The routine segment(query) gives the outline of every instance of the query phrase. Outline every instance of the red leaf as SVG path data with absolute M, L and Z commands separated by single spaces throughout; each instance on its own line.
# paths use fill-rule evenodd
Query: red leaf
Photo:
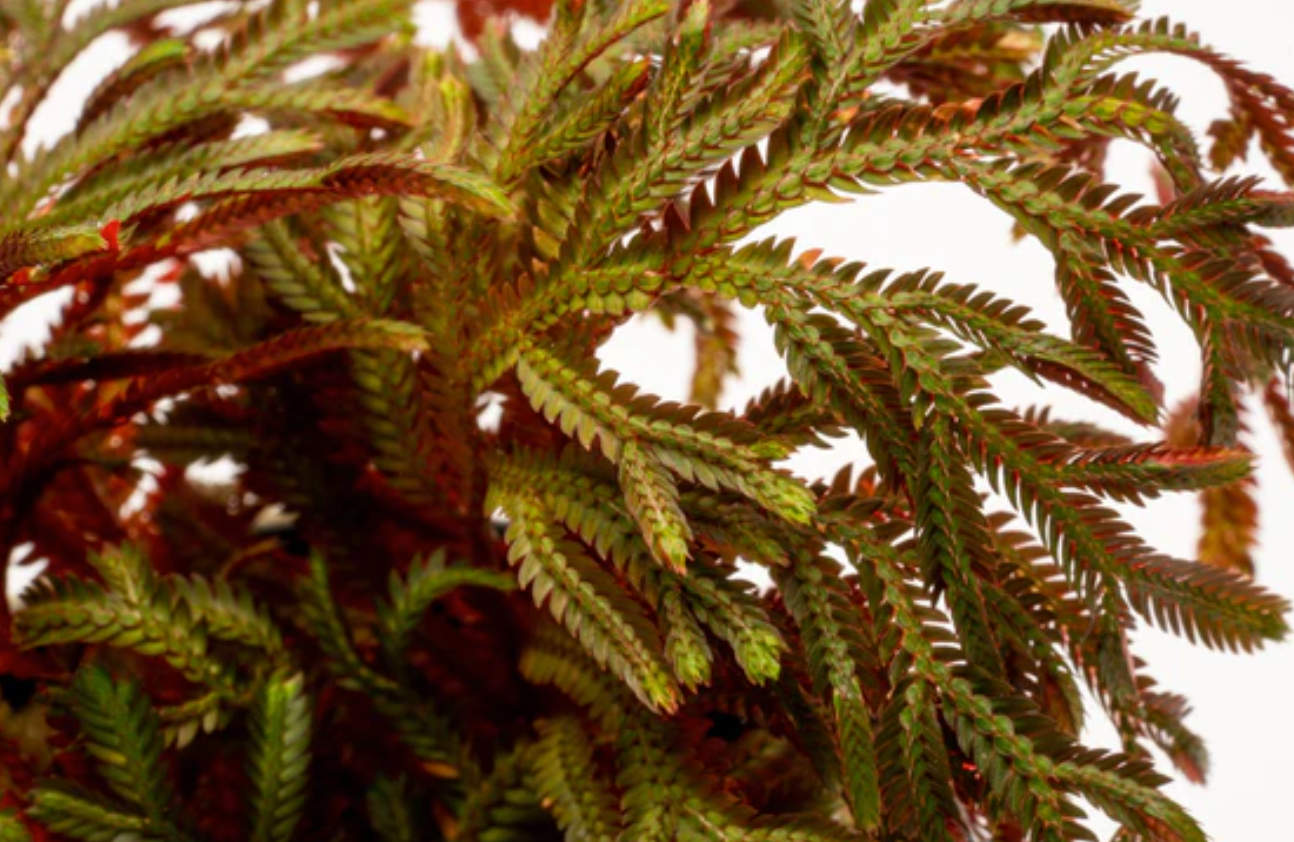
M 105 224 L 100 230 L 100 234 L 104 239 L 107 245 L 108 250 L 115 252 L 120 250 L 119 237 L 122 222 L 118 219 L 114 219 Z

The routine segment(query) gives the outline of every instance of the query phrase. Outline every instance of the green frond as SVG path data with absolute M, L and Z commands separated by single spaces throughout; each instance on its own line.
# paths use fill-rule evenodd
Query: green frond
M 116 681 L 105 671 L 97 667 L 83 667 L 77 674 L 70 688 L 69 703 L 81 726 L 88 752 L 95 760 L 102 778 L 119 797 L 140 811 L 149 823 L 164 828 L 169 824 L 173 797 L 162 761 L 163 744 L 160 723 L 148 700 L 135 681 Z
M 560 122 L 550 128 L 537 140 L 533 151 L 529 152 L 527 158 L 536 166 L 567 156 L 584 149 L 599 136 L 613 127 L 627 105 L 638 95 L 648 82 L 650 66 L 644 59 L 624 64 L 595 92 Z
M 500 156 L 498 174 L 501 181 L 509 182 L 526 169 L 541 163 L 550 153 L 539 155 L 536 151 L 545 149 L 545 144 L 537 142 L 545 116 L 550 113 L 557 97 L 591 61 L 639 28 L 669 11 L 669 0 L 628 0 L 616 6 L 616 10 L 604 21 L 596 21 L 593 15 L 584 15 L 583 22 L 573 17 L 548 39 L 535 57 L 528 88 L 515 94 L 515 101 L 520 104 L 508 129 L 507 144 Z
M 78 128 L 83 127 L 113 107 L 151 79 L 169 71 L 180 67 L 192 57 L 192 47 L 181 39 L 161 39 L 144 45 L 122 65 L 101 82 L 87 100 L 78 121 Z
M 31 837 L 27 828 L 19 818 L 9 809 L 0 810 L 0 842 L 30 842 Z
M 271 76 L 293 64 L 314 54 L 333 52 L 373 42 L 389 35 L 408 11 L 408 0 L 322 0 L 311 14 L 303 0 L 275 0 L 249 19 L 241 31 L 211 59 L 223 78 L 242 81 Z
M 882 476 L 893 478 L 899 474 L 909 475 L 914 471 L 915 457 L 910 431 L 912 424 L 910 413 L 891 381 L 889 369 L 873 347 L 825 314 L 811 314 L 806 307 L 769 307 L 766 314 L 775 327 L 774 337 L 792 376 L 817 404 L 830 408 L 862 437 Z
M 896 686 L 878 724 L 877 735 L 878 766 L 883 786 L 887 826 L 896 832 L 906 832 L 909 837 L 944 842 L 952 838 L 949 832 L 952 775 L 937 715 L 937 708 L 930 687 L 920 680 L 908 680 Z
M 1245 451 L 1210 448 L 1177 449 L 1161 444 L 1119 445 L 1085 448 L 1075 451 L 1065 462 L 1057 463 L 1063 483 L 1120 500 L 1135 502 L 1167 492 L 1192 491 L 1227 487 L 1250 476 L 1253 456 Z
M 193 682 L 231 695 L 233 678 L 227 666 L 209 650 L 209 632 L 186 601 L 177 600 L 159 583 L 137 553 L 128 549 L 100 555 L 99 568 L 110 588 L 72 577 L 38 580 L 25 595 L 25 608 L 15 617 L 14 641 L 25 647 L 77 642 L 98 643 L 131 650 L 147 656 L 159 656 Z
M 393 571 L 389 580 L 389 602 L 379 604 L 377 614 L 381 628 L 383 649 L 391 665 L 403 663 L 405 651 L 423 615 L 432 602 L 460 587 L 469 586 L 485 587 L 505 591 L 516 587 L 513 579 L 493 571 L 465 566 L 446 566 L 443 549 L 423 559 L 415 559 L 410 565 L 406 576 L 402 578 Z
M 248 775 L 251 791 L 250 832 L 248 838 L 257 842 L 285 842 L 291 838 L 304 810 L 311 755 L 311 703 L 304 691 L 304 678 L 300 673 L 289 675 L 281 670 L 264 681 L 251 708 L 249 730 L 251 739 L 247 763 Z
M 643 105 L 644 118 L 648 141 L 654 143 L 665 142 L 672 131 L 679 127 L 705 95 L 714 92 L 707 77 L 714 73 L 733 73 L 736 68 L 713 49 L 712 4 L 706 0 L 700 0 L 683 5 L 676 13 L 679 22 L 665 39 L 660 71 L 653 79 Z
M 398 222 L 398 207 L 394 200 L 383 197 L 370 197 L 351 202 L 332 205 L 325 212 L 330 231 L 339 247 L 339 259 L 348 268 L 352 281 L 367 303 L 369 312 L 375 315 L 385 315 L 398 291 L 405 256 L 403 237 Z
M 537 606 L 546 602 L 550 613 L 575 636 L 598 663 L 612 670 L 649 708 L 669 711 L 677 708 L 679 691 L 663 659 L 661 641 L 639 606 L 582 549 L 546 523 L 541 509 L 537 511 L 522 498 L 500 501 L 512 517 L 507 534 L 509 563 L 518 567 L 518 581 L 531 592 Z
M 918 319 L 949 330 L 964 340 L 1004 355 L 1005 359 L 1031 377 L 1048 379 L 1117 408 L 1140 422 L 1155 419 L 1158 410 L 1139 383 L 1097 352 L 1046 334 L 1025 309 L 968 286 L 941 283 L 940 274 L 921 271 L 892 278 L 887 270 L 863 274 L 864 266 L 818 259 L 814 251 L 791 263 L 788 244 L 767 240 L 730 253 L 723 249 L 694 261 L 690 269 L 700 287 L 751 300 L 787 300 L 768 284 L 773 278 L 814 302 L 844 316 L 872 333 L 901 326 L 906 319 Z
M 672 749 L 675 735 L 665 722 L 658 720 L 645 721 L 639 717 L 629 722 L 616 734 L 617 785 L 621 791 L 620 805 L 624 830 L 622 837 L 658 842 L 668 842 L 679 837 L 683 831 L 682 811 L 686 806 L 689 784 L 695 786 L 698 782 L 690 778 Z
M 814 507 L 811 496 L 797 481 L 766 466 L 766 459 L 787 453 L 779 441 L 758 438 L 753 429 L 719 413 L 697 414 L 695 409 L 660 403 L 631 386 L 618 384 L 614 372 L 596 373 L 540 348 L 529 348 L 519 366 L 518 375 L 534 407 L 589 449 L 596 442 L 609 461 L 620 464 L 625 443 L 636 440 L 650 443 L 652 455 L 683 480 L 697 482 L 713 490 L 725 488 L 751 498 L 775 514 L 795 523 L 806 523 Z
M 164 741 L 168 747 L 182 749 L 189 745 L 200 734 L 211 734 L 228 725 L 232 717 L 232 713 L 221 693 L 213 690 L 191 700 L 158 708 L 158 716 L 162 724 Z
M 223 173 L 276 161 L 287 161 L 318 151 L 321 145 L 319 138 L 308 132 L 297 130 L 281 130 L 248 137 L 207 143 L 196 146 L 178 143 L 163 146 L 149 153 L 114 162 L 74 185 L 33 223 L 42 226 L 51 226 L 86 217 L 111 218 L 107 209 L 121 204 L 141 191 L 159 184 L 176 183 L 195 172 Z
M 858 826 L 866 831 L 875 828 L 880 820 L 881 800 L 872 719 L 857 671 L 870 660 L 866 654 L 870 648 L 864 639 L 848 595 L 839 579 L 839 567 L 824 559 L 793 559 L 789 567 L 775 570 L 774 577 L 799 629 L 815 689 L 834 712 L 836 736 L 842 755 L 847 798 Z
M 510 203 L 498 190 L 476 174 L 449 165 L 424 163 L 406 156 L 383 154 L 364 154 L 338 160 L 327 167 L 316 169 L 240 169 L 225 173 L 201 173 L 164 182 L 152 182 L 150 188 L 132 193 L 103 212 L 106 218 L 125 222 L 186 202 L 261 195 L 280 199 L 296 193 L 331 195 L 335 200 L 354 195 L 393 193 L 416 195 L 422 192 L 464 202 L 475 208 L 502 214 L 510 213 Z
M 622 727 L 627 713 L 634 706 L 634 700 L 626 686 L 599 666 L 572 636 L 562 627 L 545 619 L 529 641 L 519 660 L 519 670 L 531 683 L 556 687 L 567 697 L 584 707 L 594 722 L 611 731 Z
M 1061 763 L 1056 768 L 1057 779 L 1074 789 L 1124 826 L 1149 837 L 1179 842 L 1203 842 L 1208 838 L 1195 821 L 1185 810 L 1163 795 L 1124 777 L 1118 767 L 1111 769 L 1102 767 L 1114 764 L 1097 762 L 1091 756 L 1082 758 L 1083 763 Z
M 674 575 L 669 570 L 653 562 L 641 530 L 625 508 L 615 475 L 591 456 L 571 446 L 555 456 L 536 451 L 520 450 L 492 462 L 490 466 L 491 488 L 499 497 L 530 496 L 549 510 L 551 516 L 612 564 L 648 601 L 659 601 L 662 583 Z
M 9 233 L 0 238 L 0 280 L 6 279 L 20 269 L 64 263 L 90 255 L 101 253 L 114 248 L 111 242 L 96 227 L 85 225 L 76 225 L 42 231 L 18 231 Z
M 661 460 L 632 440 L 625 442 L 618 453 L 620 484 L 625 494 L 626 506 L 642 531 L 644 539 L 659 563 L 681 573 L 685 568 L 693 535 L 679 505 L 679 490 Z
M 1023 573 L 1016 572 L 1000 588 L 984 584 L 984 596 L 997 637 L 1003 646 L 1003 658 L 1009 664 L 1018 663 L 1017 659 L 1024 659 L 1030 665 L 1022 671 L 1030 675 L 1030 697 L 1036 699 L 1041 709 L 1056 722 L 1056 727 L 1067 735 L 1078 736 L 1085 720 L 1084 703 L 1075 674 L 1064 654 L 1056 648 L 1056 627 L 1059 623 L 1058 614 L 1047 597 L 1039 592 L 1036 581 Z M 1017 553 L 1021 549 L 997 538 L 995 547 L 1004 554 Z
M 265 84 L 252 88 L 238 89 L 225 96 L 225 104 L 272 118 L 303 120 L 313 117 L 326 119 L 347 126 L 358 128 L 373 128 L 391 131 L 406 129 L 411 125 L 412 118 L 397 104 L 373 94 L 344 87 L 334 87 L 315 81 L 291 85 L 285 84 Z
M 394 682 L 378 673 L 366 664 L 355 647 L 330 588 L 327 562 L 321 554 L 316 553 L 311 556 L 309 574 L 300 584 L 302 617 L 317 644 L 329 660 L 329 666 L 338 672 L 343 685 L 358 689 L 366 689 L 374 693 L 395 692 L 396 686 Z
M 596 763 L 592 748 L 579 721 L 569 716 L 537 722 L 539 738 L 532 747 L 529 763 L 535 792 L 548 804 L 569 842 L 614 842 L 621 835 L 621 820 L 615 795 L 603 782 L 603 773 Z
M 279 300 L 311 322 L 329 322 L 355 314 L 359 309 L 326 263 L 311 260 L 301 247 L 291 223 L 276 219 L 262 226 L 257 237 L 247 244 L 244 251 L 250 268 Z
M 107 589 L 75 579 L 42 580 L 29 594 L 26 608 L 16 627 L 18 638 L 26 646 L 74 642 L 96 642 L 161 658 L 194 683 L 209 689 L 202 696 L 160 709 L 164 741 L 183 747 L 200 732 L 209 733 L 228 723 L 228 705 L 240 703 L 232 654 L 213 652 L 211 642 L 235 643 L 253 650 L 272 663 L 281 663 L 286 657 L 283 640 L 276 626 L 245 592 L 223 580 L 210 581 L 200 576 L 158 578 L 138 549 L 126 545 L 90 558 L 107 585 Z
M 521 841 L 551 839 L 556 830 L 551 819 L 545 811 L 540 797 L 527 780 L 526 770 L 527 746 L 522 745 L 497 753 L 494 768 L 475 785 L 462 806 L 456 838 L 471 842 L 491 842 L 494 838 Z
M 1129 603 L 1141 614 L 1162 627 L 1214 648 L 1250 651 L 1272 641 L 1282 640 L 1289 631 L 1285 616 L 1290 607 L 1284 599 L 1253 584 L 1247 576 L 1200 563 L 1147 554 L 1130 562 L 1124 572 Z
M 54 832 L 85 842 L 109 842 L 131 836 L 175 840 L 187 838 L 154 826 L 148 818 L 123 805 L 100 797 L 79 786 L 60 780 L 49 780 L 33 789 L 30 815 L 41 822 Z
M 797 386 L 794 381 L 784 379 L 752 398 L 741 414 L 766 434 L 778 436 L 798 446 L 826 446 L 828 439 L 842 434 L 839 419 L 831 410 L 817 403 Z
M 730 573 L 705 573 L 693 571 L 679 583 L 688 609 L 708 630 L 731 647 L 738 664 L 747 678 L 756 685 L 776 681 L 781 671 L 780 661 L 787 644 L 747 584 L 733 580 Z
M 565 263 L 598 262 L 592 259 L 635 226 L 640 215 L 658 210 L 663 199 L 673 198 L 692 180 L 769 134 L 788 117 L 809 58 L 803 40 L 787 32 L 760 66 L 699 107 L 667 142 L 649 145 L 647 137 L 640 132 L 625 139 L 598 172 L 595 183 L 600 189 L 586 198 L 586 207 L 563 250 Z M 587 205 L 593 203 L 604 211 L 591 219 Z
M 657 608 L 659 623 L 663 633 L 665 654 L 675 675 L 683 686 L 693 690 L 711 681 L 714 656 L 696 614 L 691 608 L 681 588 L 663 589 Z
M 420 837 L 415 808 L 410 796 L 406 779 L 379 776 L 370 787 L 366 796 L 366 805 L 370 823 L 381 842 L 416 842 Z
M 847 0 L 798 0 L 791 5 L 790 14 L 799 27 L 813 40 L 816 58 L 828 68 L 834 69 L 849 58 L 855 17 Z
M 954 438 L 947 422 L 941 418 L 933 418 L 920 432 L 917 473 L 914 483 L 915 521 L 924 577 L 928 585 L 943 593 L 972 666 L 986 674 L 1003 677 L 1005 669 L 990 619 L 979 577 L 993 565 L 990 528 L 974 488 L 970 472 L 964 467 L 963 458 L 947 444 Z
M 27 61 L 14 80 L 24 85 L 21 98 L 8 116 L 7 127 L 0 135 L 0 160 L 11 161 L 25 135 L 30 119 L 62 72 L 84 51 L 99 38 L 115 30 L 126 30 L 168 10 L 197 4 L 201 0 L 122 0 L 116 3 L 100 3 L 80 16 L 73 26 L 63 28 L 41 0 L 21 0 L 14 8 L 15 18 L 21 25 Z
M 137 604 L 149 598 L 158 587 L 158 579 L 149 561 L 139 549 L 131 544 L 94 554 L 86 559 L 103 580 L 109 590 L 119 596 L 128 604 Z
M 246 30 L 257 34 L 205 59 L 189 78 L 166 74 L 144 85 L 127 100 L 87 125 L 82 132 L 64 137 L 25 169 L 20 192 L 5 196 L 24 211 L 43 198 L 46 192 L 67 178 L 106 162 L 143 144 L 234 108 L 255 108 L 258 97 L 264 102 L 270 89 L 258 87 L 254 82 L 312 54 L 359 46 L 389 34 L 393 18 L 408 6 L 403 0 L 365 0 L 325 3 L 306 25 L 298 25 L 307 5 L 297 0 L 278 0 L 254 17 Z M 302 98 L 308 106 L 310 94 Z
M 363 693 L 379 714 L 384 717 L 410 751 L 429 769 L 437 774 L 454 777 L 460 762 L 458 742 L 443 714 L 435 708 L 433 702 L 410 687 L 377 671 L 369 665 L 357 649 L 330 589 L 327 560 L 316 552 L 311 558 L 309 575 L 300 583 L 302 618 L 307 629 L 326 657 L 326 663 L 340 685 Z
M 492 484 L 512 494 L 538 494 L 551 515 L 614 565 L 659 613 L 667 654 L 684 684 L 703 683 L 702 674 L 708 674 L 709 648 L 697 634 L 694 621 L 731 646 L 736 660 L 751 681 L 761 684 L 777 676 L 784 643 L 762 607 L 741 584 L 703 566 L 681 575 L 653 563 L 640 528 L 624 510 L 621 493 L 610 476 L 599 476 L 594 465 L 577 451 L 568 450 L 557 460 L 522 453 L 492 467 Z M 686 495 L 683 503 L 693 509 L 697 525 L 708 537 L 721 538 L 710 527 L 716 516 L 713 508 L 696 495 Z
M 402 103 L 408 112 L 421 119 L 418 128 L 407 138 L 410 143 L 422 140 L 421 147 L 430 160 L 455 161 L 461 158 L 469 145 L 475 141 L 478 119 L 470 85 L 465 77 L 466 72 L 457 56 L 444 56 L 437 54 L 424 55 L 418 66 L 412 69 L 414 83 Z

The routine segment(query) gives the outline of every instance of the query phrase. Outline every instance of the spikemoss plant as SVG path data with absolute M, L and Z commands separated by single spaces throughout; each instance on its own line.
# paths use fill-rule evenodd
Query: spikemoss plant
M 103 840 L 746 840 L 1086 840 L 1093 806 L 1122 826 L 1120 840 L 1201 841 L 1204 833 L 1161 789 L 1149 748 L 1157 745 L 1187 777 L 1202 778 L 1207 760 L 1180 697 L 1158 689 L 1129 645 L 1129 630 L 1146 621 L 1215 647 L 1247 651 L 1286 634 L 1285 603 L 1251 581 L 1253 464 L 1240 442 L 1246 394 L 1260 395 L 1289 441 L 1294 274 L 1261 229 L 1294 223 L 1291 196 L 1251 179 L 1220 176 L 1256 142 L 1285 180 L 1294 181 L 1294 93 L 1167 21 L 1139 21 L 1130 0 L 869 0 L 858 14 L 838 0 L 558 2 L 538 50 L 518 50 L 503 27 L 486 27 L 475 60 L 415 46 L 405 0 L 274 0 L 264 3 L 121 0 L 70 16 L 63 0 L 13 0 L 0 6 L 0 84 L 10 108 L 0 139 L 0 311 L 57 290 L 72 291 L 51 339 L 5 373 L 8 419 L 0 429 L 0 552 L 26 547 L 49 571 L 2 620 L 4 837 Z M 890 273 L 747 236 L 785 210 L 918 181 L 962 182 L 1049 250 L 1071 329 L 1050 334 L 1019 305 L 925 270 Z M 692 405 L 662 402 L 600 367 L 593 352 L 634 312 L 697 322 L 700 354 Z M 89 97 L 73 132 L 29 156 L 20 151 L 37 107 L 76 56 L 110 31 L 128 35 L 132 54 Z M 1124 292 L 1130 283 L 1152 286 L 1191 327 L 1205 363 L 1197 402 L 1168 414 L 1154 385 L 1155 336 Z M 1195 59 L 1220 75 L 1232 100 L 1202 153 L 1164 87 L 1122 72 L 1123 58 L 1157 51 Z M 711 411 L 732 361 L 736 307 L 761 307 L 792 376 L 736 413 Z M 1198 490 L 1207 504 L 1200 561 L 1151 549 L 1107 503 Z M 1076 392 L 1142 425 L 1138 440 L 999 403 L 988 378 L 1006 368 Z M 1102 181 L 1103 151 L 1116 138 L 1151 149 L 1163 170 L 1163 196 L 1150 202 Z M 847 429 L 863 438 L 872 460 L 825 482 L 793 475 L 781 461 Z M 1093 714 L 1114 721 L 1122 752 L 1084 747 L 1081 726 Z M 227 456 L 238 471 L 224 484 L 202 484 L 186 468 Z M 739 559 L 765 567 L 776 586 L 761 593 L 733 575 Z M 235 257 L 218 277 L 198 268 L 214 249 Z M 1011 504 L 999 512 L 976 491 L 979 476 Z M 170 13 L 193 4 L 204 17 L 194 30 Z M 486 401 L 502 409 L 497 425 L 480 423 Z M 172 291 L 175 306 L 148 307 L 155 291 Z

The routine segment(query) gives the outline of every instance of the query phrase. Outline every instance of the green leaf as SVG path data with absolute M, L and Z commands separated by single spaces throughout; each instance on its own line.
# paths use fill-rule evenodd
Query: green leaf
M 366 796 L 367 811 L 373 830 L 383 842 L 417 842 L 421 837 L 417 817 L 420 812 L 410 794 L 407 780 L 403 777 L 397 778 L 379 776 L 370 787 Z
M 94 759 L 103 779 L 120 798 L 140 810 L 150 823 L 164 828 L 169 824 L 173 798 L 168 775 L 162 764 L 162 735 L 157 715 L 135 681 L 116 681 L 103 669 L 91 665 L 78 670 L 70 689 L 71 708 L 79 721 L 86 741 L 86 751 Z
M 808 524 L 816 505 L 810 492 L 796 479 L 767 465 L 770 460 L 787 454 L 785 443 L 760 437 L 754 428 L 723 413 L 700 413 L 699 407 L 678 407 L 638 393 L 636 387 L 619 383 L 614 372 L 595 372 L 588 362 L 573 363 L 569 358 L 534 346 L 527 349 L 517 369 L 522 387 L 535 409 L 591 450 L 595 442 L 610 462 L 621 464 L 626 443 L 632 441 L 648 445 L 652 456 L 680 478 L 716 490 L 726 488 L 752 499 L 778 517 L 795 524 Z M 646 475 L 636 468 L 625 475 L 632 481 L 641 481 Z M 677 525 L 660 537 L 679 534 Z
M 249 728 L 251 742 L 247 762 L 248 776 L 251 787 L 249 825 L 249 838 L 255 842 L 288 842 L 301 818 L 305 804 L 311 755 L 311 703 L 304 691 L 304 679 L 301 673 L 290 675 L 281 671 L 270 676 L 262 685 L 252 706 Z
M 30 842 L 30 834 L 26 827 L 11 808 L 0 810 L 0 842 Z
M 42 231 L 20 231 L 8 233 L 0 237 L 0 281 L 4 280 L 20 269 L 58 264 L 106 251 L 114 246 L 92 225 L 79 224 Z
M 573 717 L 561 717 L 537 722 L 539 738 L 532 748 L 530 757 L 531 777 L 536 792 L 549 803 L 567 840 L 574 842 L 613 842 L 621 837 L 622 823 L 614 794 L 604 781 L 593 757 L 593 750 L 581 722 Z
M 49 780 L 41 783 L 33 790 L 30 814 L 53 832 L 86 842 L 112 842 L 116 840 L 136 838 L 184 839 L 152 824 L 148 818 L 121 804 L 99 797 L 77 785 L 61 780 Z
M 443 715 L 436 710 L 430 698 L 369 666 L 355 646 L 329 584 L 328 561 L 317 550 L 311 556 L 308 576 L 300 584 L 302 617 L 306 627 L 326 657 L 326 665 L 341 686 L 361 692 L 390 724 L 408 748 L 423 764 L 425 770 L 442 777 L 456 777 L 460 761 L 457 735 Z
M 678 488 L 667 472 L 663 464 L 646 449 L 631 440 L 625 443 L 620 452 L 619 475 L 628 509 L 642 530 L 644 538 L 653 555 L 662 565 L 679 572 L 684 571 L 689 553 L 688 545 L 692 538 L 692 532 L 679 506 Z
M 516 585 L 512 578 L 493 571 L 465 566 L 446 567 L 444 550 L 439 550 L 424 559 L 416 559 L 410 564 L 407 575 L 402 579 L 394 570 L 389 577 L 389 603 L 379 604 L 378 615 L 383 632 L 382 639 L 383 650 L 392 667 L 404 663 L 406 649 L 414 632 L 428 607 L 436 600 L 458 588 L 468 586 L 486 587 L 502 591 L 513 590 Z
M 577 544 L 564 538 L 558 529 L 547 523 L 543 512 L 517 498 L 502 501 L 512 518 L 507 533 L 509 563 L 517 567 L 518 582 L 530 591 L 537 606 L 547 603 L 548 610 L 584 647 L 598 663 L 612 670 L 651 710 L 674 711 L 680 702 L 678 689 L 664 662 L 661 641 L 636 603 Z
M 186 602 L 175 600 L 169 590 L 160 586 L 138 551 L 124 548 L 105 552 L 93 558 L 112 590 L 107 590 L 94 583 L 71 577 L 38 579 L 25 595 L 25 605 L 15 618 L 14 641 L 24 647 L 76 642 L 101 643 L 155 657 L 159 656 L 194 683 L 212 688 L 216 692 L 233 695 L 233 678 L 227 666 L 210 651 L 207 630 L 195 617 Z
M 793 559 L 789 567 L 774 571 L 774 577 L 799 628 L 815 689 L 834 712 L 837 741 L 844 761 L 843 772 L 847 799 L 859 829 L 870 830 L 877 828 L 881 818 L 881 797 L 871 712 L 868 707 L 858 675 L 869 659 L 865 653 L 870 648 L 862 637 L 860 625 L 852 615 L 848 592 L 838 579 L 839 567 L 826 560 Z

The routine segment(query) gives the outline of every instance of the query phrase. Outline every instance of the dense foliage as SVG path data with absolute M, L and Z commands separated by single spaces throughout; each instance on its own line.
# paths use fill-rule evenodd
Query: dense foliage
M 1092 838 L 1084 811 L 1096 808 L 1121 825 L 1120 840 L 1204 840 L 1192 818 L 1160 792 L 1149 749 L 1157 745 L 1186 777 L 1203 778 L 1207 759 L 1180 697 L 1157 687 L 1129 646 L 1129 631 L 1146 621 L 1216 647 L 1247 651 L 1286 634 L 1285 603 L 1251 581 L 1254 480 L 1242 441 L 1246 406 L 1264 406 L 1293 443 L 1294 271 L 1258 228 L 1294 224 L 1291 196 L 1224 173 L 1255 144 L 1294 183 L 1294 92 L 1207 47 L 1182 25 L 1135 19 L 1131 0 L 869 0 L 858 13 L 838 0 L 558 2 L 538 51 L 518 50 L 502 25 L 481 28 L 475 59 L 416 45 L 407 0 L 274 0 L 268 3 L 119 0 L 71 15 L 64 0 L 8 0 L 0 5 L 0 81 L 9 115 L 0 135 L 0 312 L 54 291 L 71 291 L 51 338 L 5 373 L 7 421 L 0 427 L 0 553 L 47 560 L 47 574 L 0 618 L 2 839 L 327 840 L 1052 840 Z M 960 181 L 1050 250 L 1071 330 L 1055 336 L 1015 303 L 928 271 L 877 271 L 750 235 L 787 208 L 891 190 L 911 181 Z M 599 366 L 594 351 L 633 313 L 695 323 L 698 365 L 689 406 L 646 395 Z M 1197 401 L 1168 411 L 1155 384 L 1156 337 L 1124 293 L 1126 283 L 1150 284 L 1191 327 L 1205 363 Z M 22 152 L 36 109 L 80 53 L 108 32 L 128 35 L 131 53 L 86 100 L 75 129 L 47 148 Z M 1218 73 L 1232 101 L 1201 152 L 1166 89 L 1119 70 L 1122 59 L 1154 51 L 1186 56 Z M 734 365 L 735 307 L 760 307 L 792 376 L 737 413 L 712 410 Z M 1108 504 L 1198 490 L 1206 513 L 1199 560 L 1172 558 L 1146 545 Z M 1000 403 L 990 384 L 1006 368 L 1076 392 L 1141 424 L 1141 440 Z M 1103 183 L 1102 162 L 1112 139 L 1148 147 L 1163 170 L 1157 202 Z M 874 461 L 822 482 L 794 476 L 782 460 L 848 432 L 859 434 Z M 1083 721 L 1108 715 L 1123 741 L 1120 754 L 1082 746 Z M 188 467 L 225 456 L 238 466 L 232 480 L 206 483 Z M 734 576 L 739 559 L 765 568 L 776 586 L 762 592 Z

